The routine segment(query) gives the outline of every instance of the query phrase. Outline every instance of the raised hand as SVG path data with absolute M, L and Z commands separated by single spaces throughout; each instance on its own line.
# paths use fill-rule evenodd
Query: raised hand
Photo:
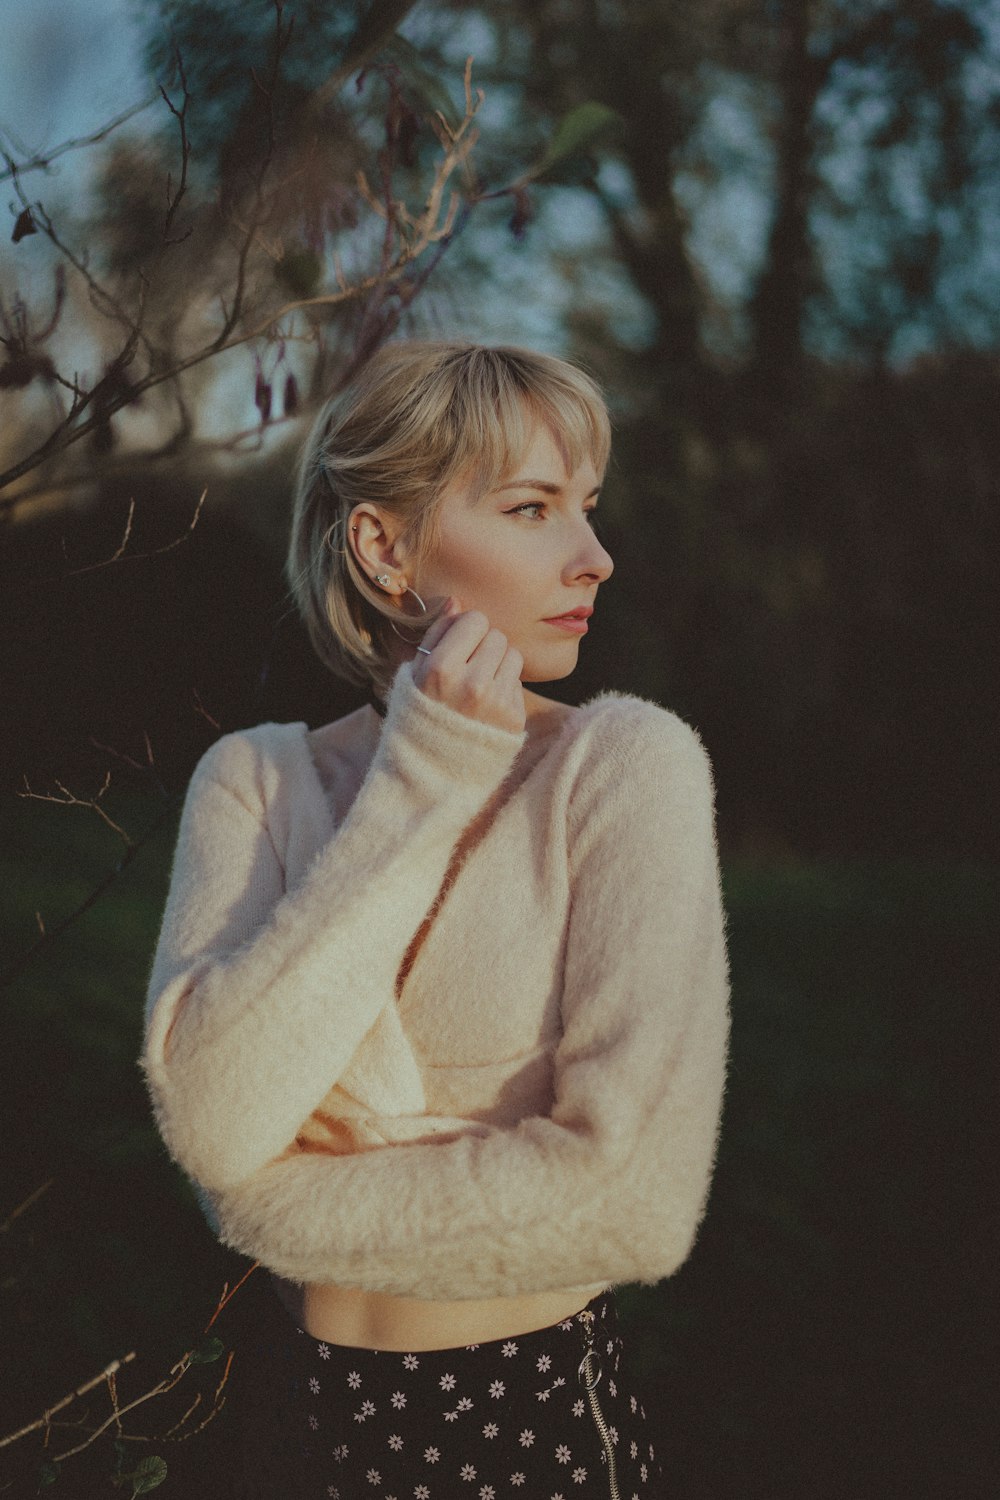
M 444 613 L 428 628 L 421 645 L 429 654 L 418 654 L 413 667 L 413 681 L 426 695 L 471 718 L 517 734 L 524 730 L 526 715 L 524 695 L 520 679 L 524 658 L 500 630 L 492 628 L 486 615 L 476 610 L 461 611 L 458 601 L 451 599 Z

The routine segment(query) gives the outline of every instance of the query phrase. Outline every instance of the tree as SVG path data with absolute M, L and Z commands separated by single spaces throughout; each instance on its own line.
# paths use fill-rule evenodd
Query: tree
M 135 116 L 133 111 L 85 142 L 73 142 L 41 159 L 19 160 L 6 150 L 4 175 L 17 193 L 16 255 L 23 258 L 43 239 L 54 253 L 52 305 L 41 311 L 15 290 L 0 301 L 0 389 L 15 409 L 6 426 L 8 455 L 0 480 L 9 508 L 29 494 L 18 482 L 42 469 L 42 486 L 89 481 L 116 444 L 126 417 L 142 406 L 144 422 L 158 431 L 147 458 L 168 458 L 198 435 L 193 406 L 207 373 L 232 372 L 234 356 L 252 352 L 257 429 L 279 415 L 290 417 L 331 387 L 331 366 L 342 380 L 385 338 L 420 291 L 460 223 L 462 202 L 471 201 L 468 157 L 478 135 L 474 120 L 481 101 L 466 65 L 463 108 L 455 109 L 443 84 L 405 80 L 397 66 L 376 60 L 410 5 L 378 0 L 340 44 L 333 72 L 303 81 L 294 44 L 296 20 L 282 0 L 274 0 L 269 34 L 250 37 L 247 72 L 231 71 L 227 85 L 242 101 L 230 118 L 205 62 L 206 27 L 225 18 L 182 3 L 163 6 L 176 31 L 170 45 L 173 72 L 158 89 L 173 132 L 126 136 L 119 129 Z M 108 142 L 100 174 L 97 206 L 80 244 L 29 190 L 29 178 L 68 148 Z M 80 322 L 89 356 L 101 369 L 93 376 L 66 374 L 67 359 L 80 360 Z M 88 439 L 88 461 L 68 474 L 58 460 Z M 259 441 L 259 429 L 227 434 L 225 446 Z M 153 60 L 164 65 L 167 47 L 151 45 Z

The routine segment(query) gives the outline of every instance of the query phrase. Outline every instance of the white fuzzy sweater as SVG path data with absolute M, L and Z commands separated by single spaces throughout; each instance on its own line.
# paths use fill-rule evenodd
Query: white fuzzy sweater
M 721 1109 L 728 1025 L 726 964 L 709 763 L 694 733 L 671 713 L 635 697 L 604 694 L 568 716 L 557 733 L 541 743 L 473 721 L 421 693 L 407 664 L 396 674 L 372 767 L 339 829 L 301 724 L 268 724 L 222 737 L 198 762 L 183 809 L 164 920 L 150 978 L 143 1062 L 159 1126 L 172 1155 L 196 1182 L 221 1238 L 284 1277 L 441 1300 L 501 1296 L 661 1279 L 686 1259 L 705 1206 Z

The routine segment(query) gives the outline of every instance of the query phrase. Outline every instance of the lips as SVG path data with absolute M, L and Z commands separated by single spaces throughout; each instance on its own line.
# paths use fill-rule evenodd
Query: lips
M 586 621 L 593 613 L 593 606 L 582 606 L 554 617 L 546 617 L 546 622 L 551 623 L 562 621 Z
M 589 628 L 587 623 L 588 617 L 594 612 L 590 606 L 582 606 L 577 609 L 555 617 L 550 617 L 543 622 L 549 624 L 554 628 L 567 634 L 579 636 L 586 634 Z

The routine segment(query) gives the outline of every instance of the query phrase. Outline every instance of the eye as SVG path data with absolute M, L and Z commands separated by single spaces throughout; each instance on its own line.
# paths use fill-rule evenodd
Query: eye
M 507 512 L 507 514 L 522 514 L 529 511 L 540 512 L 544 512 L 545 507 L 543 502 L 527 502 L 518 506 Z M 528 519 L 541 519 L 540 513 L 538 516 L 529 516 Z

